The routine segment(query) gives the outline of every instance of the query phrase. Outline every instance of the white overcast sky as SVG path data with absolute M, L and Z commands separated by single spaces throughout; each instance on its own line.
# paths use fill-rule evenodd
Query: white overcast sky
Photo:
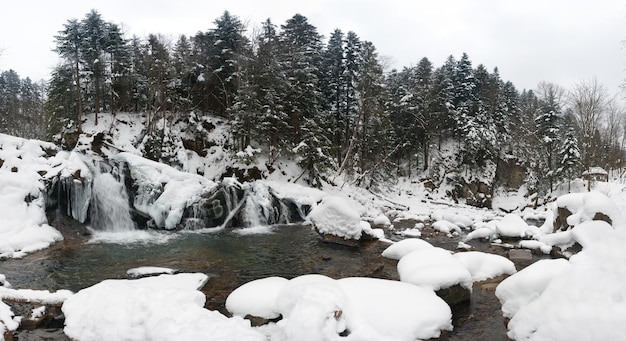
M 567 89 L 577 82 L 590 80 L 594 77 L 613 94 L 617 94 L 626 74 L 626 2 L 615 0 L 436 0 L 428 1 L 406 0 L 313 0 L 309 1 L 267 0 L 224 1 L 204 0 L 162 0 L 140 1 L 118 0 L 40 0 L 20 0 L 3 2 L 0 12 L 0 70 L 15 69 L 22 78 L 29 77 L 34 80 L 46 79 L 57 61 L 53 38 L 70 18 L 82 19 L 91 9 L 99 10 L 104 20 L 120 24 L 129 38 L 133 34 L 143 37 L 150 33 L 159 33 L 176 38 L 181 34 L 190 35 L 213 28 L 215 20 L 226 10 L 253 26 L 269 18 L 278 26 L 297 13 L 304 14 L 325 38 L 337 27 L 345 32 L 354 31 L 361 39 L 373 42 L 382 56 L 390 57 L 395 68 L 417 64 L 425 56 L 438 68 L 450 54 L 458 59 L 465 51 L 474 65 L 483 64 L 490 70 L 498 66 L 502 78 L 513 82 L 518 89 L 534 89 L 539 81 L 554 82 Z

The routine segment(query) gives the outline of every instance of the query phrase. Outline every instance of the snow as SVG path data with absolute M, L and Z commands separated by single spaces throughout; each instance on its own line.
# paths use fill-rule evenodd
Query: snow
M 443 233 L 449 234 L 453 232 L 460 234 L 462 233 L 459 227 L 455 224 L 451 222 L 444 220 L 440 220 L 433 223 L 432 227 L 436 230 Z
M 350 332 L 350 340 L 406 340 L 427 339 L 439 337 L 442 330 L 452 330 L 450 307 L 432 291 L 413 285 L 395 281 L 370 278 L 346 278 L 337 280 L 339 287 L 343 289 L 350 303 L 353 316 L 349 314 L 346 318 Z
M 564 339 L 621 339 L 626 331 L 623 319 L 626 314 L 626 305 L 622 302 L 626 296 L 626 289 L 623 284 L 626 280 L 626 251 L 623 246 L 626 242 L 626 234 L 622 228 L 615 229 L 604 221 L 585 221 L 569 231 L 571 238 L 583 245 L 583 250 L 569 259 L 541 260 L 505 280 L 497 287 L 496 296 L 501 300 L 504 316 L 511 317 L 508 336 L 517 340 Z
M 497 224 L 496 231 L 501 237 L 505 237 L 520 238 L 525 236 L 526 232 L 529 228 L 528 224 L 523 220 L 516 214 L 506 214 Z
M 467 268 L 471 275 L 472 281 L 476 282 L 485 280 L 503 275 L 511 275 L 516 273 L 515 263 L 506 258 L 498 255 L 475 251 L 469 251 L 467 252 L 460 252 L 453 255 L 454 259 L 455 258 Z
M 405 341 L 438 337 L 442 330 L 451 330 L 451 311 L 448 305 L 430 290 L 402 282 L 369 278 L 345 278 L 337 280 L 318 274 L 302 275 L 290 280 L 277 277 L 270 277 L 253 281 L 245 284 L 233 291 L 227 300 L 227 309 L 232 313 L 239 316 L 251 315 L 268 318 L 283 317 L 280 321 L 257 329 L 266 334 L 270 340 L 392 340 Z M 337 335 L 347 329 L 351 333 L 343 338 Z
M 19 327 L 19 323 L 13 319 L 14 315 L 9 306 L 4 303 L 5 302 L 0 301 L 0 336 L 4 341 L 4 331 L 14 331 Z
M 614 225 L 624 225 L 626 222 L 620 210 L 613 201 L 606 195 L 597 191 L 591 191 L 593 192 L 575 193 L 567 194 L 559 197 L 553 209 L 554 216 L 558 216 L 558 208 L 567 208 L 572 214 L 567 219 L 567 223 L 571 226 L 575 226 L 585 221 L 592 220 L 597 213 L 602 213 L 609 217 Z
M 495 229 L 494 229 L 487 227 L 481 227 L 469 233 L 465 236 L 465 241 L 468 241 L 473 239 L 490 238 L 495 235 Z
M 382 215 L 378 215 L 373 221 L 373 225 L 376 226 L 389 226 L 391 225 L 391 221 L 389 219 L 386 215 L 380 214 Z
M 47 248 L 52 244 L 63 239 L 62 235 L 55 229 L 47 224 L 47 219 L 45 213 L 45 205 L 43 192 L 44 188 L 39 171 L 52 174 L 54 170 L 48 165 L 48 161 L 44 157 L 43 148 L 57 150 L 53 145 L 38 141 L 21 139 L 6 135 L 0 133 L 0 159 L 4 161 L 0 170 L 0 218 L 0 258 L 20 258 L 29 253 Z
M 15 301 L 34 302 L 44 305 L 60 305 L 74 294 L 68 290 L 60 290 L 53 292 L 46 290 L 19 289 L 15 289 L 4 287 L 0 287 L 0 299 L 6 299 Z
M 384 257 L 391 259 L 399 260 L 406 255 L 414 251 L 419 250 L 425 248 L 433 248 L 432 244 L 428 243 L 428 242 L 421 239 L 409 238 L 397 242 L 391 245 L 384 250 L 381 255 Z
M 333 235 L 347 239 L 359 240 L 363 232 L 360 215 L 355 208 L 355 204 L 342 197 L 336 196 L 328 196 L 317 206 L 310 212 L 307 218 L 315 227 L 320 233 Z
M 281 277 L 269 277 L 252 281 L 244 284 L 233 291 L 228 297 L 225 304 L 226 309 L 231 313 L 242 317 L 249 315 L 269 319 L 273 319 L 280 316 L 280 312 L 277 308 L 277 301 L 279 294 L 284 286 L 289 281 Z
M 397 268 L 401 281 L 413 284 L 436 291 L 442 289 L 451 287 L 458 284 L 463 287 L 471 290 L 472 286 L 472 276 L 466 267 L 448 251 L 444 249 L 436 247 L 429 248 L 427 247 L 412 252 L 402 257 L 397 264 Z
M 174 339 L 191 340 L 265 340 L 263 335 L 251 329 L 249 322 L 239 317 L 228 318 L 217 312 L 204 309 L 205 297 L 199 290 L 206 282 L 208 278 L 205 274 L 185 274 L 164 275 L 133 280 L 107 280 L 80 291 L 65 301 L 62 308 L 66 318 L 64 332 L 68 337 L 79 340 L 170 340 Z
M 123 152 L 112 157 L 113 160 L 127 162 L 130 169 L 131 175 L 138 187 L 133 206 L 139 211 L 151 217 L 159 228 L 174 229 L 180 222 L 185 208 L 199 200 L 200 195 L 218 186 L 214 182 L 198 175 L 179 171 L 166 165 L 145 159 L 130 153 Z
M 170 268 L 160 267 L 154 267 L 147 266 L 143 267 L 132 268 L 127 271 L 127 276 L 131 277 L 141 277 L 150 275 L 167 274 L 172 274 L 176 271 Z

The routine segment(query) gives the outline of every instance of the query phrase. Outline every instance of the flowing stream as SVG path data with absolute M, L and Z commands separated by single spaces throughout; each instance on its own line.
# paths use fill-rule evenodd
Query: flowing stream
M 257 228 L 226 230 L 214 233 L 181 232 L 177 233 L 149 232 L 140 229 L 130 233 L 139 236 L 131 243 L 92 242 L 98 239 L 98 232 L 88 236 L 84 226 L 66 218 L 60 218 L 50 222 L 64 234 L 65 240 L 47 249 L 28 256 L 23 259 L 10 259 L 0 262 L 0 271 L 15 288 L 43 289 L 48 290 L 69 289 L 76 292 L 106 279 L 125 278 L 127 269 L 142 266 L 154 266 L 167 267 L 186 272 L 201 272 L 211 276 L 203 291 L 208 299 L 205 307 L 225 313 L 224 304 L 227 295 L 240 285 L 251 280 L 272 276 L 291 278 L 304 274 L 319 273 L 335 278 L 362 276 L 392 279 L 397 280 L 396 261 L 383 258 L 379 255 L 388 245 L 379 241 L 357 248 L 325 243 L 307 226 L 298 224 L 268 227 L 259 230 L 267 232 L 260 234 L 249 233 Z M 449 334 L 450 340 L 504 340 L 506 331 L 500 311 L 500 305 L 492 292 L 485 291 L 475 286 L 471 303 L 454 309 L 454 331 Z M 457 243 L 444 235 L 437 239 L 428 240 L 433 244 L 448 248 Z

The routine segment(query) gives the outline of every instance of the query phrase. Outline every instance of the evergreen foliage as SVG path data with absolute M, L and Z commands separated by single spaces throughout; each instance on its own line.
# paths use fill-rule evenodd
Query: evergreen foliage
M 624 125 L 614 120 L 604 126 L 600 118 L 609 107 L 600 87 L 595 83 L 583 83 L 572 92 L 571 111 L 566 106 L 559 88 L 541 83 L 538 90 L 517 91 L 513 83 L 502 79 L 497 68 L 490 71 L 483 65 L 473 66 L 469 55 L 451 56 L 439 67 L 424 57 L 415 65 L 386 71 L 373 43 L 359 39 L 356 32 L 332 31 L 326 41 L 304 15 L 296 14 L 279 27 L 267 20 L 253 31 L 227 10 L 212 23 L 214 27 L 191 36 L 180 36 L 174 41 L 158 34 L 126 39 L 117 24 L 105 21 L 94 9 L 82 19 L 69 19 L 55 38 L 55 49 L 63 61 L 53 69 L 47 86 L 20 79 L 12 70 L 0 73 L 0 128 L 2 132 L 35 137 L 42 135 L 44 122 L 50 136 L 67 129 L 80 132 L 84 114 L 104 111 L 144 113 L 148 119 L 144 138 L 146 153 L 154 159 L 168 162 L 179 138 L 171 136 L 169 127 L 181 120 L 196 126 L 209 115 L 221 116 L 230 122 L 232 147 L 237 151 L 250 147 L 266 151 L 269 170 L 280 156 L 296 157 L 303 171 L 301 178 L 316 187 L 339 176 L 369 188 L 398 175 L 443 181 L 447 174 L 460 173 L 462 169 L 485 169 L 504 158 L 514 158 L 526 166 L 529 187 L 540 192 L 547 191 L 555 182 L 579 175 L 581 164 L 614 167 L 622 164 L 621 130 L 611 127 Z M 209 138 L 202 133 L 194 137 L 201 140 Z

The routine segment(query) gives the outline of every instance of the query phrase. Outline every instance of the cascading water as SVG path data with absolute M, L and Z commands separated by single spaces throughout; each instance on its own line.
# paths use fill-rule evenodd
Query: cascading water
M 109 232 L 119 232 L 135 230 L 135 224 L 132 219 L 130 214 L 128 197 L 123 182 L 117 181 L 113 175 L 109 173 L 101 173 L 95 175 L 92 187 L 91 212 L 90 211 L 91 227 L 95 230 Z

